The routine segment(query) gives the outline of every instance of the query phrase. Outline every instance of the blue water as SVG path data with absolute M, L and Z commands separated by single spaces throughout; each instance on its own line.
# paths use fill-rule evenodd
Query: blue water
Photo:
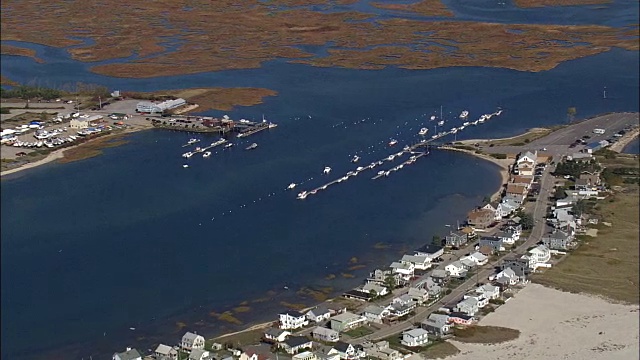
M 144 349 L 160 342 L 175 343 L 183 331 L 175 324 L 182 322 L 204 334 L 215 334 L 238 327 L 217 321 L 208 312 L 220 313 L 247 301 L 253 310 L 236 316 L 244 322 L 271 320 L 283 301 L 312 304 L 315 300 L 294 294 L 303 286 L 330 287 L 336 294 L 360 283 L 367 272 L 426 242 L 435 234 L 445 235 L 447 225 L 464 218 L 466 212 L 496 190 L 500 180 L 494 166 L 466 155 L 437 151 L 385 179 L 371 180 L 376 168 L 300 202 L 294 193 L 312 188 L 355 168 L 348 160 L 357 152 L 365 164 L 390 154 L 385 145 L 392 136 L 399 140 L 398 148 L 418 140 L 417 131 L 443 104 L 446 118 L 453 119 L 466 108 L 473 118 L 503 106 L 503 115 L 459 135 L 458 139 L 510 136 L 532 127 L 557 124 L 565 121 L 567 107 L 576 107 L 580 118 L 613 111 L 638 111 L 638 53 L 616 49 L 599 55 L 563 63 L 551 71 L 536 73 L 474 67 L 414 71 L 391 68 L 379 71 L 317 68 L 278 61 L 267 62 L 262 68 L 147 79 L 116 79 L 90 73 L 90 65 L 73 61 L 64 50 L 39 45 L 7 42 L 35 49 L 43 64 L 22 57 L 2 56 L 1 74 L 13 80 L 34 85 L 59 86 L 80 82 L 101 84 L 115 90 L 141 91 L 191 87 L 232 86 L 266 87 L 278 91 L 278 96 L 265 99 L 264 104 L 227 112 L 233 118 L 260 119 L 263 113 L 280 127 L 239 141 L 233 150 L 218 150 L 210 159 L 192 158 L 188 169 L 182 168 L 182 146 L 192 135 L 155 129 L 126 136 L 127 144 L 106 150 L 98 157 L 64 165 L 51 164 L 19 173 L 2 180 L 1 221 L 2 358 L 78 358 L 106 358 L 129 344 Z M 629 24 L 638 4 L 618 0 L 601 11 L 589 7 L 552 9 L 494 9 L 495 4 L 448 3 L 461 18 L 524 22 L 528 20 L 557 22 Z M 365 268 L 349 271 L 354 255 Z M 284 190 L 290 182 L 303 183 L 293 192 Z M 242 149 L 254 140 L 260 147 L 250 152 Z M 334 168 L 330 177 L 320 174 L 326 165 Z M 391 244 L 387 251 L 374 248 L 377 243 Z M 605 85 L 608 99 L 601 97 Z M 203 137 L 204 144 L 216 138 Z
M 623 150 L 623 153 L 634 154 L 640 154 L 640 139 L 636 137 L 636 139 L 627 144 Z

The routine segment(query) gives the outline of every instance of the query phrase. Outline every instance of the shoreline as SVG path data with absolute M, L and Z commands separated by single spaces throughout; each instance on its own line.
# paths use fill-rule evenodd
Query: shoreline
M 640 128 L 637 128 L 632 131 L 624 135 L 616 142 L 612 145 L 611 145 L 609 149 L 616 152 L 621 153 L 625 149 L 627 145 L 637 138 L 640 134 Z

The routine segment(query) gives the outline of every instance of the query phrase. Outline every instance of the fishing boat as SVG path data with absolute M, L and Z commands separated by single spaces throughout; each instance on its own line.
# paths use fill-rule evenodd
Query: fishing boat
M 427 134 L 428 130 L 427 128 L 421 128 L 419 132 L 417 133 L 422 136 L 423 136 Z
M 207 151 L 203 154 L 203 158 L 207 158 L 211 156 L 212 153 L 209 151 Z
M 332 169 L 329 167 L 325 167 L 323 171 L 324 174 L 328 174 L 330 173 Z
M 462 112 L 459 117 L 462 119 L 464 119 L 468 117 L 469 113 L 467 110 L 466 110 L 462 111 Z
M 389 146 L 393 146 L 397 144 L 398 142 L 398 141 L 394 139 L 390 139 L 392 140 L 388 143 Z
M 359 156 L 355 155 L 351 160 L 352 163 L 354 163 L 358 162 L 360 158 Z
M 292 183 L 286 188 L 290 190 L 295 188 L 296 186 L 296 184 L 294 183 Z
M 254 149 L 258 147 L 258 144 L 257 143 L 253 143 L 244 149 L 249 150 L 250 150 Z

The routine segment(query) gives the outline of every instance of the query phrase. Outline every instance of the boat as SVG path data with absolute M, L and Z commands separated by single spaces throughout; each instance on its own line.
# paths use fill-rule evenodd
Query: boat
M 233 146 L 233 143 L 229 143 L 224 146 L 225 148 L 229 148 Z
M 356 155 L 352 158 L 351 162 L 354 163 L 358 162 L 360 158 L 360 157 Z
M 453 134 L 457 133 L 458 129 L 456 128 L 454 128 L 449 131 Z
M 444 125 L 444 121 L 442 120 L 438 122 L 437 125 L 439 126 L 443 126 Z
M 211 156 L 212 153 L 209 151 L 207 151 L 203 154 L 203 158 L 207 158 Z
M 250 150 L 254 149 L 258 147 L 258 144 L 257 143 L 253 143 L 244 149 L 249 150 Z
M 348 176 L 344 176 L 340 179 L 342 180 L 345 181 L 343 180 L 348 180 Z
M 354 171 L 349 171 L 347 174 L 347 176 L 354 176 L 358 174 Z
M 499 116 L 499 114 L 500 116 L 503 110 L 501 109 L 497 111 L 495 115 Z
M 433 114 L 430 118 L 431 121 L 435 120 L 436 118 L 435 114 L 434 116 Z
M 464 122 L 463 125 L 465 126 L 467 126 L 471 123 L 469 122 Z
M 464 119 L 468 117 L 469 113 L 467 110 L 466 110 L 462 111 L 462 112 L 459 117 L 462 119 Z
M 304 199 L 306 198 L 308 194 L 307 191 L 303 191 L 301 192 L 297 195 L 297 199 Z
M 269 123 L 268 126 L 268 128 L 276 128 L 278 125 L 274 123 Z
M 330 173 L 332 169 L 329 167 L 325 167 L 323 171 L 324 174 L 328 174 Z
M 196 147 L 194 152 L 196 153 L 203 152 L 203 149 L 200 147 Z
M 432 139 L 437 139 L 439 137 L 437 133 L 436 135 L 431 136 Z
M 223 144 L 227 142 L 227 140 L 223 138 L 222 138 L 218 140 L 212 143 L 211 142 L 211 147 L 213 147 Z
M 396 157 L 393 155 L 391 155 L 387 157 L 386 160 L 393 161 L 393 159 Z
M 296 185 L 295 183 L 291 183 L 287 188 L 288 189 L 293 189 L 297 186 Z
M 464 125 L 460 127 L 459 126 L 458 131 L 462 131 L 465 127 Z
M 403 149 L 403 151 L 406 151 L 407 152 L 411 150 L 410 146 L 406 145 Z
M 390 139 L 392 140 L 388 143 L 389 146 L 393 146 L 397 144 L 398 142 L 398 141 L 394 139 Z
M 200 141 L 199 139 L 192 138 L 186 143 L 189 145 L 196 143 Z
M 428 130 L 427 128 L 421 128 L 419 132 L 417 133 L 422 136 L 423 136 L 427 134 Z
M 192 152 L 188 152 L 186 153 L 185 153 L 181 156 L 185 158 L 190 158 L 193 154 Z
M 362 166 L 356 168 L 357 171 L 361 171 L 364 170 L 364 167 L 360 167 Z
M 378 171 L 377 175 L 381 176 L 384 175 L 385 171 Z
M 183 168 L 187 168 L 190 166 L 187 164 L 183 164 L 183 166 L 182 164 Z

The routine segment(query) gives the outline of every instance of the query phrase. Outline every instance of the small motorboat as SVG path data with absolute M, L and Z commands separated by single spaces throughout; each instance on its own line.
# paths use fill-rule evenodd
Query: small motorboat
M 433 114 L 430 118 L 431 121 L 435 120 L 436 118 L 435 114 L 434 116 Z
M 462 112 L 459 117 L 462 119 L 464 119 L 468 117 L 469 113 L 467 110 L 466 110 L 462 111 Z
M 233 143 L 229 143 L 224 146 L 225 148 L 229 148 L 233 146 Z
M 332 169 L 329 167 L 325 167 L 323 171 L 324 174 L 328 174 L 330 173 Z
M 394 139 L 390 139 L 392 140 L 388 143 L 389 146 L 393 146 L 397 144 L 398 142 L 398 141 Z
M 288 189 L 293 189 L 297 186 L 296 185 L 295 183 L 291 183 L 287 188 Z
M 209 151 L 207 151 L 203 154 L 203 158 L 207 158 L 211 156 L 212 153 Z
M 439 126 L 443 126 L 444 125 L 444 121 L 440 121 L 436 124 Z
M 183 168 L 187 168 L 190 166 L 187 164 L 183 164 L 183 166 L 182 164 Z
M 258 144 L 257 143 L 253 143 L 244 149 L 249 150 L 250 150 L 254 149 L 258 147 Z
M 423 136 L 427 134 L 428 130 L 427 128 L 421 128 L 419 132 L 417 133 L 422 136 Z
M 356 155 L 352 158 L 351 162 L 354 163 L 358 162 L 360 158 L 360 157 Z

